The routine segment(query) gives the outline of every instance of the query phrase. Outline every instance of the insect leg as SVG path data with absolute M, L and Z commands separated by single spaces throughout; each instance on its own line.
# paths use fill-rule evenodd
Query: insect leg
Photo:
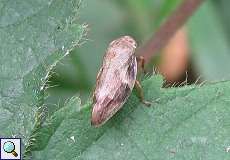
M 144 95 L 143 90 L 139 81 L 137 79 L 135 82 L 135 87 L 137 90 L 138 97 L 139 97 L 141 102 L 147 106 L 150 106 L 151 104 L 151 102 L 144 100 Z
M 143 71 L 145 75 L 147 73 L 144 67 L 145 67 L 145 60 L 143 56 L 138 56 L 136 57 L 138 65 L 138 69 L 142 69 L 140 70 Z

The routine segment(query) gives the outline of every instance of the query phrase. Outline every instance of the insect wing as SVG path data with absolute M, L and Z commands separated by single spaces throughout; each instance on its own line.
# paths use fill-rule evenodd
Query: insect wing
M 104 57 L 102 66 L 98 74 L 97 79 L 96 85 L 93 97 L 93 107 L 91 121 L 93 126 L 99 126 L 103 124 L 117 112 L 122 106 L 125 102 L 129 96 L 134 86 L 136 78 L 137 72 L 137 62 L 134 53 L 136 46 L 135 40 L 128 36 L 124 36 L 111 42 Z
M 126 101 L 130 94 L 134 86 L 137 72 L 137 64 L 135 56 L 132 56 L 128 62 L 127 60 L 127 62 L 121 70 L 115 70 L 112 77 L 110 74 L 111 79 L 111 83 L 105 87 L 102 86 L 107 84 L 100 78 L 102 78 L 104 73 L 105 75 L 106 70 L 103 70 L 100 74 L 98 79 L 97 80 L 97 85 L 98 85 L 95 90 L 94 97 L 94 102 L 92 114 L 92 124 L 95 126 L 99 126 L 103 124 L 115 114 L 123 105 Z M 102 96 L 103 93 L 107 93 L 103 95 Z

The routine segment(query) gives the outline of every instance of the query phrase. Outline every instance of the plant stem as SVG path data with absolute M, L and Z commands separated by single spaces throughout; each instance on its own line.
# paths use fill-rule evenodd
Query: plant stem
M 141 47 L 137 50 L 137 55 L 139 56 L 143 56 L 146 62 L 146 63 L 150 62 L 151 58 L 160 50 L 167 44 L 170 39 L 175 33 L 175 32 L 185 24 L 189 17 L 193 16 L 192 15 L 196 10 L 202 3 L 205 0 L 184 0 L 178 7 L 169 17 L 161 26 L 158 30 L 152 37 L 149 41 L 148 41 Z

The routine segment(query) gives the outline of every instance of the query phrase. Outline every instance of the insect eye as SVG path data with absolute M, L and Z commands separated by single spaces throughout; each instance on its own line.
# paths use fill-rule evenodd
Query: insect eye
M 135 45 L 135 42 L 133 40 L 129 40 L 130 43 L 134 45 Z
M 136 49 L 136 45 L 137 46 L 135 41 L 131 40 L 127 41 L 134 46 Z

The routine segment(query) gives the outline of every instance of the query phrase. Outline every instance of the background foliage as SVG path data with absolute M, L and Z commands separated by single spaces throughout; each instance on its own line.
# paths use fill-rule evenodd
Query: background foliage
M 60 0 L 53 1 L 37 0 L 32 2 L 27 0 L 15 1 L 1 0 L 0 5 L 0 42 L 1 46 L 0 53 L 1 57 L 0 62 L 1 66 L 0 79 L 0 129 L 0 137 L 21 137 L 23 141 L 23 152 L 26 159 L 65 159 L 67 154 L 69 159 L 190 159 L 226 159 L 230 156 L 225 149 L 230 146 L 229 105 L 229 79 L 230 75 L 229 68 L 229 17 L 229 0 L 207 0 L 186 25 L 189 40 L 190 56 L 192 67 L 196 74 L 201 76 L 202 81 L 209 81 L 205 86 L 194 85 L 177 88 L 171 88 L 165 89 L 161 88 L 163 82 L 160 76 L 149 77 L 143 82 L 146 98 L 154 102 L 151 108 L 144 108 L 133 93 L 131 97 L 121 111 L 111 121 L 101 128 L 96 129 L 90 126 L 90 95 L 95 82 L 95 78 L 101 63 L 102 57 L 109 42 L 122 35 L 132 35 L 140 45 L 148 39 L 171 12 L 182 0 L 129 0 L 125 1 L 119 0 L 108 1 L 104 0 L 72 0 L 68 1 Z M 156 65 L 157 60 L 153 60 L 152 64 Z M 214 81 L 223 81 L 216 83 L 208 83 Z

